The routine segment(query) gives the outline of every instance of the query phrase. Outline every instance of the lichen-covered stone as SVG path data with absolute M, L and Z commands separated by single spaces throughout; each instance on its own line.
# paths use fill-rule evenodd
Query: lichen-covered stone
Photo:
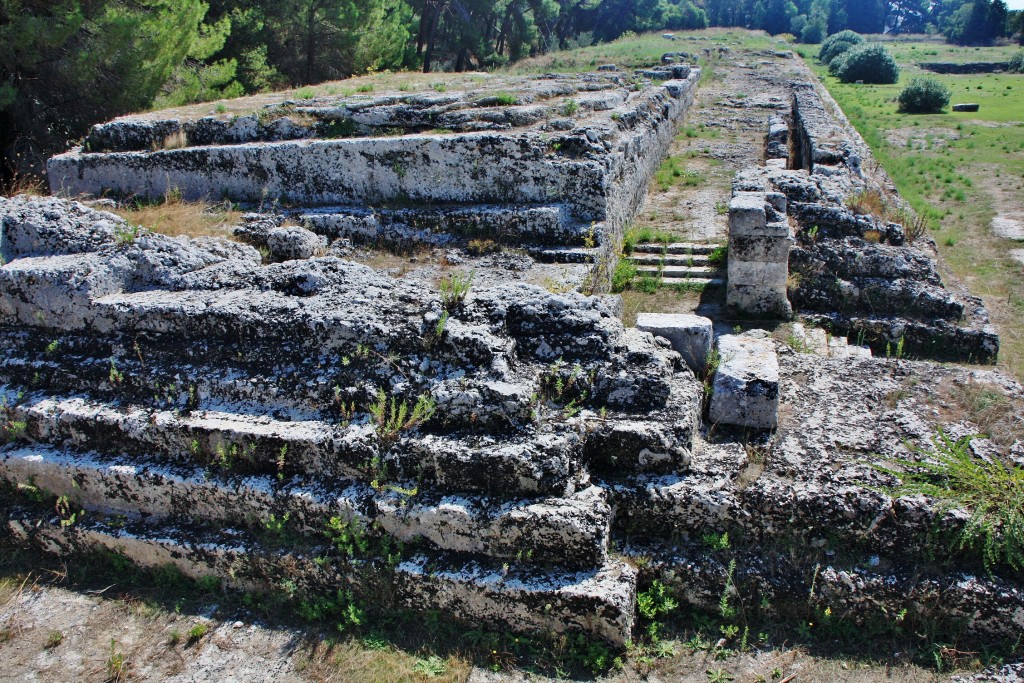
M 709 418 L 712 422 L 761 429 L 770 429 L 776 427 L 778 420 L 779 390 L 779 372 L 774 343 L 768 338 L 749 335 L 723 335 L 718 338 L 717 345 L 719 364 L 714 376 Z

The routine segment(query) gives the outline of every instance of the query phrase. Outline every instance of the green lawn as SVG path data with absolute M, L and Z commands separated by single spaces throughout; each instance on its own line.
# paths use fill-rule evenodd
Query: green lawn
M 917 211 L 928 216 L 940 254 L 956 275 L 967 283 L 973 293 L 983 297 L 1001 334 L 1000 364 L 1019 378 L 1024 378 L 1024 267 L 1010 258 L 1008 250 L 1024 246 L 992 235 L 989 225 L 995 215 L 1014 211 L 1024 219 L 1024 74 L 936 75 L 924 71 L 915 65 L 921 61 L 1007 61 L 1016 47 L 962 48 L 924 41 L 887 43 L 902 67 L 900 82 L 894 85 L 868 85 L 842 84 L 827 74 L 827 70 L 808 56 L 807 61 L 869 145 L 902 194 Z M 898 113 L 896 99 L 904 84 L 916 76 L 930 76 L 945 84 L 952 93 L 951 103 L 970 102 L 980 104 L 980 112 L 912 115 Z

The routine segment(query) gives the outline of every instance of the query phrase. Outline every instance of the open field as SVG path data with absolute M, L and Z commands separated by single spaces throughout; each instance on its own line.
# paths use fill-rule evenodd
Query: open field
M 841 84 L 811 57 L 815 52 L 809 47 L 801 48 L 810 64 L 868 144 L 905 199 L 920 213 L 928 216 L 942 261 L 984 301 L 1001 336 L 1000 365 L 1018 378 L 1024 377 L 1024 281 L 1021 277 L 1022 264 L 1011 255 L 1017 244 L 992 232 L 993 222 L 1024 227 L 1024 75 L 1003 73 L 964 75 L 941 75 L 925 72 L 916 65 L 919 61 L 1005 61 L 1016 51 L 1016 47 L 962 48 L 929 41 L 887 43 L 902 68 L 898 85 Z M 903 86 L 913 77 L 932 76 L 950 88 L 953 103 L 979 103 L 979 112 L 914 115 L 898 113 L 896 99 Z

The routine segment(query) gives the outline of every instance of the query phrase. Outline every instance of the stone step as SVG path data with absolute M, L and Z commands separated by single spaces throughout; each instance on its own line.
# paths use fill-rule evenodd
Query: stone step
M 422 553 L 400 558 L 390 573 L 398 604 L 417 610 L 442 610 L 464 621 L 529 633 L 556 633 L 578 632 L 620 646 L 631 638 L 636 606 L 636 570 L 623 561 L 611 560 L 596 569 L 572 570 L 523 564 L 463 560 L 451 555 Z M 384 558 L 358 558 L 346 561 L 327 548 L 304 548 L 302 552 L 256 543 L 248 534 L 229 528 L 206 530 L 89 515 L 68 525 L 51 513 L 12 509 L 7 524 L 17 542 L 66 558 L 101 548 L 118 553 L 149 569 L 172 564 L 188 577 L 220 576 L 229 588 L 277 591 L 282 580 L 290 580 L 303 595 L 336 594 L 340 581 L 358 594 L 371 588 L 358 579 L 361 567 L 374 566 L 387 575 Z
M 329 207 L 286 213 L 308 229 L 330 238 L 348 238 L 358 242 L 379 243 L 416 243 L 439 244 L 472 239 L 490 239 L 501 243 L 517 245 L 532 244 L 539 247 L 566 246 L 584 247 L 599 244 L 604 240 L 605 225 L 601 222 L 581 223 L 572 219 L 564 205 L 511 205 L 484 204 L 472 206 L 456 205 L 393 208 Z
M 725 279 L 721 278 L 691 277 L 683 278 L 662 278 L 661 283 L 666 286 L 687 285 L 707 287 L 724 287 L 726 283 Z
M 708 414 L 711 422 L 757 429 L 774 429 L 778 423 L 779 393 L 779 366 L 774 342 L 765 330 L 752 330 L 743 334 L 722 335 L 716 340 L 720 361 L 713 380 L 713 390 Z
M 669 278 L 708 278 L 716 276 L 722 272 L 720 268 L 712 266 L 667 266 L 662 268 L 641 267 L 637 269 L 638 276 L 642 276 Z
M 634 245 L 633 249 L 633 253 L 666 254 L 671 254 L 675 255 L 682 254 L 706 255 L 724 246 L 724 244 L 706 243 L 678 242 L 676 243 L 643 243 Z
M 870 348 L 861 346 L 851 345 L 845 337 L 829 335 L 824 329 L 816 327 L 806 327 L 802 322 L 794 322 L 791 331 L 793 345 L 797 351 L 835 358 L 868 358 L 872 356 Z
M 708 266 L 713 266 L 717 267 L 720 264 L 711 264 L 707 254 L 687 255 L 634 255 L 630 257 L 631 261 L 639 266 L 689 267 Z
M 418 481 L 424 489 L 492 493 L 499 496 L 560 495 L 574 490 L 583 474 L 583 437 L 570 433 L 544 433 L 510 438 L 501 442 L 470 436 L 401 433 L 382 436 L 366 415 L 351 423 L 330 423 L 320 420 L 279 420 L 266 415 L 200 409 L 183 414 L 176 410 L 157 410 L 135 406 L 120 407 L 79 398 L 58 399 L 42 398 L 11 407 L 13 417 L 26 423 L 27 436 L 40 441 L 109 453 L 159 456 L 175 462 L 241 474 L 282 474 L 289 477 L 350 477 L 368 479 L 387 476 Z
M 403 542 L 423 542 L 440 550 L 479 554 L 487 557 L 535 562 L 552 562 L 569 567 L 595 567 L 607 560 L 610 511 L 602 488 L 590 487 L 565 498 L 504 500 L 418 492 L 415 483 L 403 482 L 369 484 L 349 479 L 326 484 L 308 483 L 298 477 L 254 476 L 225 476 L 201 467 L 177 465 L 157 458 L 113 456 L 34 445 L 0 453 L 0 478 L 23 487 L 34 487 L 55 496 L 66 496 L 76 506 L 91 511 L 185 522 L 196 518 L 259 530 L 286 518 L 291 529 L 316 535 L 324 531 L 326 521 L 336 516 L 364 529 L 374 525 Z

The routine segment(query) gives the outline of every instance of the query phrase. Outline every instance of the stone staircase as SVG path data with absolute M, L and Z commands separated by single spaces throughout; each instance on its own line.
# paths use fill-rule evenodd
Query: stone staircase
M 116 216 L 56 198 L 0 199 L 4 266 L 0 268 L 0 428 L 0 479 L 7 531 L 22 542 L 64 555 L 108 549 L 149 567 L 172 563 L 189 576 L 219 575 L 234 587 L 272 591 L 291 580 L 301 595 L 334 595 L 342 585 L 357 593 L 386 581 L 400 606 L 446 611 L 475 623 L 532 632 L 581 632 L 621 645 L 632 637 L 638 577 L 635 568 L 609 554 L 613 514 L 607 486 L 638 487 L 647 476 L 686 472 L 700 418 L 701 386 L 673 354 L 644 332 L 624 328 L 605 299 L 557 294 L 519 283 L 473 291 L 458 303 L 418 284 L 389 278 L 363 266 L 328 256 L 263 265 L 255 248 L 233 243 L 134 233 Z M 332 528 L 361 541 L 346 555 L 328 537 Z
M 724 248 L 723 244 L 678 242 L 666 244 L 660 243 L 644 243 L 635 245 L 628 259 L 637 266 L 637 276 L 657 278 L 663 285 L 698 285 L 706 287 L 725 285 L 725 263 Z

